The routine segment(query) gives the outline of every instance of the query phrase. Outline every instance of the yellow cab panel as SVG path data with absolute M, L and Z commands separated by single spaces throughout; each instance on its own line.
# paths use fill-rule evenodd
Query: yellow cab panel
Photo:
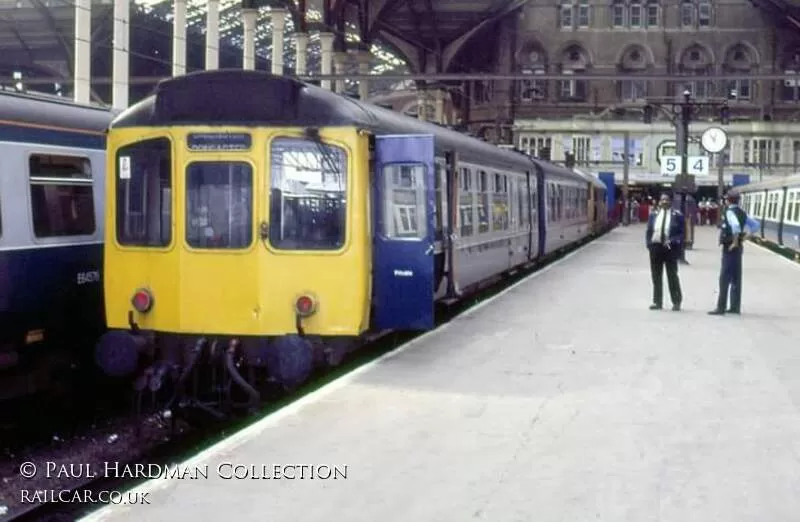
M 308 139 L 299 128 L 223 128 L 227 135 L 249 135 L 247 148 L 219 150 L 203 146 L 197 136 L 221 134 L 221 127 L 136 128 L 112 129 L 109 135 L 107 221 L 105 290 L 108 326 L 127 329 L 129 311 L 141 329 L 177 333 L 239 335 L 278 335 L 297 332 L 295 304 L 300 296 L 312 296 L 316 304 L 315 313 L 301 321 L 304 333 L 324 335 L 358 335 L 368 324 L 371 246 L 368 215 L 368 143 L 354 128 L 320 128 L 319 135 Z M 146 288 L 153 296 L 153 307 L 143 314 L 134 310 L 130 299 L 139 288 Z

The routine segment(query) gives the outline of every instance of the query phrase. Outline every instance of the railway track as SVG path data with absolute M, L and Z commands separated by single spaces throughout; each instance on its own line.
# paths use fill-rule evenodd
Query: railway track
M 127 465 L 150 464 L 168 465 L 180 462 L 279 409 L 367 363 L 397 348 L 422 333 L 392 333 L 347 356 L 339 367 L 316 373 L 307 384 L 290 393 L 276 391 L 265 396 L 265 402 L 255 414 L 218 421 L 177 409 L 154 413 L 137 419 L 131 416 L 116 418 L 82 433 L 77 433 L 71 441 L 53 441 L 46 447 L 23 449 L 12 455 L 3 455 L 0 461 L 0 521 L 72 521 L 100 507 L 100 493 L 111 491 L 123 492 L 143 481 L 98 473 L 108 463 L 120 470 Z M 600 236 L 596 236 L 559 252 L 542 263 L 524 270 L 519 270 L 477 293 L 471 298 L 437 312 L 437 328 L 462 313 Z M 24 478 L 22 465 L 37 467 L 36 477 Z M 61 498 L 71 502 L 55 501 L 54 492 L 65 491 Z

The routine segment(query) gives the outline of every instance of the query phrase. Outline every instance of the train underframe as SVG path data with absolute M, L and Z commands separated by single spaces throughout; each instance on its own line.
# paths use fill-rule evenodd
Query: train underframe
M 298 334 L 258 337 L 244 336 L 179 334 L 141 330 L 134 327 L 129 330 L 113 330 L 103 335 L 97 345 L 95 354 L 97 363 L 108 376 L 133 379 L 137 414 L 145 409 L 168 410 L 175 408 L 197 408 L 219 418 L 239 410 L 251 412 L 260 406 L 265 395 L 271 392 L 292 390 L 307 382 L 315 370 L 338 366 L 347 354 L 376 338 L 379 334 L 356 337 L 334 337 Z

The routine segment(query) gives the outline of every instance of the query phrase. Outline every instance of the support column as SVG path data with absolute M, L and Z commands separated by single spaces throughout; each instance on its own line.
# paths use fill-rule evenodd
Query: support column
M 334 60 L 335 70 L 337 75 L 344 75 L 348 56 L 346 52 L 335 52 L 334 55 Z M 335 82 L 335 92 L 339 93 L 343 93 L 346 88 L 346 84 L 344 79 L 337 79 Z
M 207 0 L 206 44 L 205 65 L 206 70 L 214 70 L 219 68 L 219 0 Z
M 298 76 L 302 76 L 307 74 L 307 62 L 308 40 L 308 33 L 295 33 L 296 47 L 296 69 L 295 74 Z
M 417 105 L 417 115 L 418 119 L 425 121 L 428 117 L 427 112 L 426 97 L 426 87 L 422 81 L 416 83 Z
M 113 41 L 112 104 L 115 109 L 126 109 L 129 104 L 129 76 L 130 72 L 129 51 L 129 19 L 130 9 L 129 0 L 114 0 L 113 25 Z
M 323 75 L 332 75 L 333 50 L 334 33 L 320 33 L 321 57 L 321 69 L 320 73 Z M 331 89 L 331 80 L 322 80 L 321 83 L 322 88 Z
M 441 89 L 437 89 L 435 92 L 435 121 L 440 124 L 445 124 L 444 111 L 444 98 L 445 92 Z
M 186 74 L 186 0 L 174 0 L 173 40 L 173 47 L 172 60 L 173 64 L 172 73 L 173 76 L 180 76 Z
M 288 11 L 284 9 L 274 9 L 271 11 L 272 33 L 272 74 L 277 75 L 283 75 L 284 71 L 283 50 L 284 52 L 284 33 L 286 18 Z
M 243 69 L 248 70 L 255 70 L 255 28 L 257 16 L 257 9 L 246 8 L 242 10 L 244 38 L 243 49 Z
M 73 90 L 75 102 L 85 104 L 90 103 L 91 80 L 91 0 L 75 0 L 75 27 L 74 50 L 74 83 Z
M 370 67 L 371 55 L 369 51 L 361 50 L 357 54 L 358 64 L 358 69 L 359 75 L 367 75 L 370 71 Z M 369 80 L 359 80 L 358 92 L 359 92 L 359 100 L 365 101 L 369 96 Z

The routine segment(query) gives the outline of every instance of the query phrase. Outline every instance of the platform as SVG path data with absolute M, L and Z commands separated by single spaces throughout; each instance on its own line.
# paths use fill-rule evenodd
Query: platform
M 714 229 L 698 226 L 696 248 L 687 254 L 691 265 L 679 267 L 685 296 L 683 311 L 650 311 L 651 287 L 643 225 L 619 228 L 391 356 L 372 364 L 262 421 L 187 462 L 186 466 L 208 466 L 208 480 L 157 480 L 147 483 L 150 505 L 106 508 L 83 520 L 172 521 L 176 520 L 405 522 L 512 521 L 713 522 L 799 520 L 800 507 L 800 266 L 752 244 L 746 244 L 742 316 L 713 317 L 705 313 L 714 306 L 720 257 Z M 346 478 L 323 480 L 257 479 L 223 480 L 216 474 L 220 463 L 272 468 L 276 465 L 346 466 Z

